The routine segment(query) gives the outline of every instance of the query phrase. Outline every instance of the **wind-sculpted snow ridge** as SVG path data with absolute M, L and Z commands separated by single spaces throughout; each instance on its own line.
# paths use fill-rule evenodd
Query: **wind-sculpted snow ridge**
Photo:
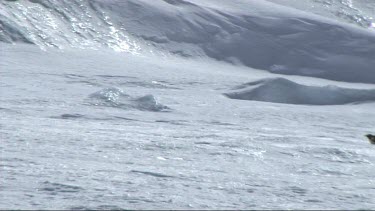
M 134 40 L 147 44 L 161 52 L 167 52 L 186 57 L 207 57 L 269 71 L 273 73 L 309 76 L 341 81 L 375 83 L 375 33 L 369 30 L 286 7 L 265 1 L 236 0 L 235 2 L 224 0 L 207 0 L 203 1 L 193 0 L 90 0 L 29 0 L 31 1 L 0 2 L 0 40 L 4 42 L 21 42 L 34 43 L 40 46 L 51 46 L 64 47 L 65 45 L 83 48 L 109 47 L 118 51 L 139 52 L 141 47 Z
M 237 87 L 234 90 L 224 94 L 228 97 L 233 99 L 248 100 L 271 102 L 277 103 L 294 104 L 317 105 L 337 105 L 371 101 L 375 101 L 375 89 L 367 90 L 343 88 L 331 85 L 322 87 L 302 85 L 283 78 L 270 78 L 244 84 Z
M 110 88 L 106 88 L 92 94 L 88 97 L 91 99 L 91 104 L 98 106 L 106 106 L 119 108 L 124 109 L 136 109 L 146 111 L 152 111 L 157 112 L 162 111 L 166 111 L 170 110 L 168 107 L 158 102 L 154 96 L 149 94 L 144 96 L 135 98 L 130 96 L 126 94 L 119 88 L 112 87 Z

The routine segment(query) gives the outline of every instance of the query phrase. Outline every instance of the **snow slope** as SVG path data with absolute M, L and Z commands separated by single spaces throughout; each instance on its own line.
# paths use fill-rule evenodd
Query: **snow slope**
M 41 46 L 56 46 L 61 47 L 68 46 L 97 48 L 101 46 L 107 46 L 116 50 L 137 53 L 142 48 L 146 51 L 155 51 L 151 46 L 155 46 L 158 52 L 163 51 L 187 57 L 208 57 L 223 61 L 243 64 L 247 66 L 280 74 L 286 74 L 310 76 L 342 81 L 370 83 L 375 83 L 374 67 L 375 63 L 375 32 L 332 20 L 264 1 L 251 1 L 237 0 L 233 2 L 207 0 L 200 4 L 201 1 L 167 0 L 148 1 L 144 0 L 115 0 L 103 1 L 99 0 L 89 1 L 80 0 L 66 1 L 35 1 L 2 2 L 0 10 L 1 24 L 1 41 L 12 42 L 18 41 L 37 44 Z

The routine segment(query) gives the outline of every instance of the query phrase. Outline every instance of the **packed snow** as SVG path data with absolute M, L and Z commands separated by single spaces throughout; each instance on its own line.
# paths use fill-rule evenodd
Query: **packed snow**
M 0 3 L 0 209 L 280 209 L 375 209 L 374 146 L 368 143 L 365 134 L 375 134 L 375 5 L 371 0 L 88 0 L 7 0 Z

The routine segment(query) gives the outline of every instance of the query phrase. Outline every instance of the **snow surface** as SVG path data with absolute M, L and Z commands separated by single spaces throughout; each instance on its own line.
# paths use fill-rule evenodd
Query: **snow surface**
M 363 135 L 375 132 L 375 33 L 372 26 L 374 6 L 366 0 L 309 0 L 303 1 L 215 0 L 20 0 L 16 1 L 0 1 L 0 174 L 0 209 L 375 209 L 374 148 Z M 359 22 L 346 17 L 366 17 L 365 21 Z

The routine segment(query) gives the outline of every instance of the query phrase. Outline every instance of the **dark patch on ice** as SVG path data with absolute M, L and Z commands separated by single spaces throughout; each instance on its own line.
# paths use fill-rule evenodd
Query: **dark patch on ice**
M 71 113 L 73 114 L 65 113 L 67 114 L 62 114 L 58 116 L 52 116 L 49 118 L 60 119 L 80 119 L 82 118 L 91 119 L 89 118 L 84 115 L 76 113 Z
M 246 188 L 246 192 L 249 193 L 253 193 L 257 190 L 255 189 L 248 188 L 247 190 Z
M 321 175 L 328 176 L 326 175 L 333 176 L 353 176 L 353 175 L 345 173 L 339 170 L 323 169 L 316 169 L 317 173 L 319 173 Z
M 0 35 L 0 42 L 10 43 L 17 42 L 21 42 L 29 44 L 35 44 L 32 40 L 29 35 L 26 34 L 24 29 L 19 27 L 18 27 L 17 23 L 10 18 L 4 17 L 6 16 L 1 15 L 0 22 L 0 28 L 2 33 Z
M 309 200 L 305 200 L 305 202 L 312 203 L 319 203 L 323 202 L 323 201 L 315 199 L 307 199 Z
M 142 121 L 140 120 L 129 118 L 118 116 L 113 116 L 114 118 L 128 121 L 139 121 L 137 122 Z
M 175 6 L 186 6 L 184 5 L 191 6 L 198 6 L 190 2 L 183 0 L 163 0 L 167 3 Z
M 199 122 L 210 125 L 226 126 L 234 126 L 235 124 L 224 122 L 219 121 L 215 120 L 209 121 L 202 120 L 204 121 L 197 121 Z
M 64 74 L 65 77 L 70 79 L 83 78 L 88 78 L 86 76 L 75 74 Z
M 84 189 L 78 186 L 70 185 L 59 183 L 52 183 L 48 181 L 42 183 L 43 188 L 38 189 L 39 191 L 43 191 L 57 193 L 72 193 L 79 192 L 83 190 Z
M 193 55 L 188 52 L 184 50 L 174 50 L 169 52 L 173 53 L 172 54 L 187 58 L 193 57 Z
M 131 170 L 130 172 L 134 173 L 138 173 L 147 175 L 155 177 L 164 178 L 174 178 L 174 176 L 172 176 L 160 173 L 147 171 Z
M 4 164 L 0 164 L 0 168 L 2 169 L 9 168 L 13 168 L 18 167 L 16 165 Z
M 81 118 L 85 116 L 81 114 L 62 114 L 60 117 L 63 119 L 72 119 Z
M 0 111 L 3 111 L 13 113 L 19 113 L 21 112 L 12 109 L 0 107 Z
M 163 36 L 147 35 L 141 35 L 139 36 L 145 40 L 150 41 L 151 41 L 155 43 L 167 43 L 169 41 L 167 37 Z
M 194 142 L 194 144 L 201 145 L 211 145 L 212 143 L 204 141 L 200 141 L 198 142 Z
M 325 86 L 321 87 L 302 85 L 283 78 L 268 78 L 248 83 L 235 87 L 234 90 L 224 94 L 226 96 L 232 99 L 247 100 L 270 102 L 278 103 L 293 104 L 316 105 L 338 105 L 359 102 L 375 101 L 375 90 L 353 89 L 337 87 L 338 86 Z
M 294 194 L 295 193 L 299 195 L 305 195 L 307 192 L 307 190 L 296 186 L 292 186 L 287 189 L 291 190 Z
M 188 122 L 189 121 L 181 120 L 155 120 L 155 122 L 160 123 L 165 123 L 173 125 L 189 125 Z

